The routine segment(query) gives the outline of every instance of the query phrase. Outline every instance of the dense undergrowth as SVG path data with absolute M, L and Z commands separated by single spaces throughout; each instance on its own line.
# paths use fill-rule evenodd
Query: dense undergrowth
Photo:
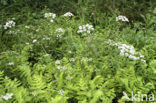
M 0 103 L 139 103 L 155 103 L 156 97 L 151 97 L 156 95 L 156 17 L 156 9 L 154 6 L 148 7 L 150 5 L 154 5 L 154 3 L 145 0 L 143 4 L 137 1 L 126 2 L 125 0 L 119 0 L 124 5 L 136 4 L 132 5 L 133 9 L 129 6 L 125 7 L 114 1 L 114 3 L 107 1 L 103 2 L 102 0 L 98 2 L 92 0 L 85 2 L 80 0 L 76 1 L 59 0 L 55 2 L 50 1 L 49 5 L 45 7 L 46 1 L 42 5 L 42 0 L 38 0 L 41 2 L 34 2 L 34 6 L 30 1 L 26 3 L 20 2 L 18 0 L 5 2 L 1 0 L 0 19 Z M 123 99 L 125 92 L 130 99 Z M 131 98 L 132 94 L 137 94 L 136 98 Z M 142 98 L 142 94 L 146 94 L 147 97 Z M 146 11 L 141 9 L 146 6 Z M 103 6 L 104 5 L 111 5 L 111 7 Z M 61 5 L 63 7 L 54 8 Z M 118 15 L 126 15 L 120 17 Z

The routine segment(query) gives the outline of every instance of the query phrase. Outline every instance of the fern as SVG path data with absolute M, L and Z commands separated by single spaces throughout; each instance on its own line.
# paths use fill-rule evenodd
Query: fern
M 0 93 L 4 93 L 4 78 L 3 71 L 0 71 Z
M 57 96 L 51 100 L 52 102 L 50 103 L 67 103 L 66 100 L 67 102 L 67 97 L 59 96 Z
M 100 90 L 98 90 L 94 92 L 93 99 L 91 99 L 90 103 L 97 103 L 99 98 L 103 95 L 103 92 Z
M 23 81 L 23 83 L 28 83 L 28 81 L 32 80 L 30 79 L 31 77 L 31 70 L 29 65 L 25 64 L 17 66 L 16 71 L 20 77 Z
M 34 100 L 39 102 L 40 101 L 45 101 L 43 102 L 47 101 L 47 98 L 51 95 L 48 94 L 46 89 L 47 87 L 45 83 L 42 78 L 42 75 L 39 75 L 35 74 L 31 77 L 33 78 L 29 81 L 29 85 L 31 86 L 29 86 L 31 94 L 35 99 L 32 98 L 33 102 Z

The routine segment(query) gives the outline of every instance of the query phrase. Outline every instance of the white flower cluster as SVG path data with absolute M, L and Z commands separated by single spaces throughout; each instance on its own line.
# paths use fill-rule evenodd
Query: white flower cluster
M 12 18 L 12 20 L 15 20 L 15 18 Z
M 57 69 L 60 69 L 58 70 L 62 71 L 68 68 L 65 66 L 61 66 L 61 62 L 62 61 L 58 60 L 54 62 L 56 63 L 55 64 L 57 65 Z
M 46 57 L 49 57 L 51 55 L 49 54 L 45 54 Z
M 64 29 L 60 28 L 56 29 L 56 30 L 55 34 L 57 31 L 57 33 L 61 33 L 65 31 Z
M 57 66 L 57 70 L 58 69 L 62 71 L 68 68 L 65 67 L 67 66 Z
M 28 29 L 31 27 L 26 25 L 25 28 Z
M 7 65 L 11 66 L 14 65 L 14 62 L 9 62 Z
M 135 60 L 139 60 L 139 59 L 144 62 L 146 62 L 144 59 L 144 55 L 140 54 L 136 52 L 134 46 L 130 45 L 132 46 L 129 46 L 125 44 L 120 43 L 116 43 L 112 41 L 111 40 L 110 45 L 112 45 L 117 46 L 120 51 L 120 55 L 128 57 L 131 59 Z
M 83 61 L 92 61 L 94 59 L 90 58 L 84 57 L 80 60 Z
M 39 32 L 41 30 L 37 29 L 36 28 L 36 32 Z
M 120 16 L 116 17 L 116 21 L 120 21 L 120 20 L 124 22 L 129 22 L 128 18 L 126 16 L 118 15 Z
M 55 64 L 60 65 L 61 63 L 60 59 L 59 61 L 58 59 L 55 63 Z
M 4 24 L 4 29 L 6 29 L 10 28 L 15 27 L 15 23 L 16 24 L 14 21 L 10 20 L 11 21 L 6 22 L 5 26 Z
M 62 89 L 58 91 L 58 94 L 62 95 L 66 92 Z
M 52 38 L 48 37 L 45 36 L 43 39 L 44 40 L 50 40 Z
M 45 13 L 44 16 L 46 18 L 52 17 L 54 19 L 56 16 L 56 14 L 52 13 Z
M 73 53 L 71 52 L 73 51 L 68 51 L 69 54 Z
M 77 33 L 85 33 L 90 34 L 92 30 L 93 31 L 94 30 L 93 26 L 88 24 L 80 26 L 79 27 L 79 31 L 78 29 Z
M 38 41 L 36 40 L 35 38 L 32 42 L 34 43 Z
M 5 93 L 7 94 L 2 97 L 4 100 L 8 100 L 12 98 L 13 94 L 14 93 Z
M 68 17 L 70 17 L 75 16 L 70 12 L 68 12 L 63 15 L 63 16 Z
M 75 62 L 76 59 L 74 58 L 70 58 L 69 61 L 71 62 Z
M 61 38 L 63 35 L 65 31 L 63 28 L 60 28 L 56 29 L 55 33 L 57 38 Z
M 51 18 L 50 22 L 53 22 L 56 17 L 56 14 L 52 13 L 45 13 L 44 16 L 46 18 Z

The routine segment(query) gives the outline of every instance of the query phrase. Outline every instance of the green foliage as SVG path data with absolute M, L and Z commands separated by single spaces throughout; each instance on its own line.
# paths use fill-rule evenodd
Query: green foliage
M 156 9 L 153 8 L 155 4 L 151 2 L 153 0 L 141 2 L 137 0 L 128 1 L 124 0 L 113 1 L 107 0 L 40 0 L 36 1 L 28 0 L 20 1 L 22 0 L 1 0 L 0 15 L 0 61 L 0 103 L 131 103 L 131 100 L 122 100 L 124 90 L 130 98 L 131 92 L 143 94 L 152 94 L 156 95 L 156 46 L 155 42 L 156 34 L 155 30 L 156 22 Z M 136 53 L 144 55 L 143 59 L 133 59 L 121 54 L 121 48 L 116 45 L 120 43 L 126 45 L 133 45 Z M 81 35 L 84 33 L 78 33 L 79 27 L 86 24 L 93 25 L 94 31 L 83 36 Z M 116 17 L 122 14 L 129 18 L 129 22 L 115 21 Z M 12 20 L 16 22 L 15 27 L 5 29 L 4 26 L 8 20 Z M 56 13 L 56 17 L 53 22 L 50 22 L 52 18 L 44 17 L 46 13 L 50 12 Z M 68 11 L 72 12 L 75 15 L 72 17 L 64 17 L 63 14 Z M 13 96 L 7 100 L 3 97 L 8 93 L 13 93 Z M 64 30 L 61 34 L 57 33 L 57 28 L 61 28 Z M 48 8 L 43 6 L 48 3 Z M 143 11 L 143 7 L 148 8 Z

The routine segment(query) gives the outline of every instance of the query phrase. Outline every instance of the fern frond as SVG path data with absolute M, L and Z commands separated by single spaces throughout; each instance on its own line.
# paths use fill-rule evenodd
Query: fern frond
M 21 65 L 19 65 L 16 69 L 17 72 L 20 77 L 23 81 L 25 83 L 26 83 L 30 80 L 31 76 L 31 70 L 29 65 L 25 64 Z

